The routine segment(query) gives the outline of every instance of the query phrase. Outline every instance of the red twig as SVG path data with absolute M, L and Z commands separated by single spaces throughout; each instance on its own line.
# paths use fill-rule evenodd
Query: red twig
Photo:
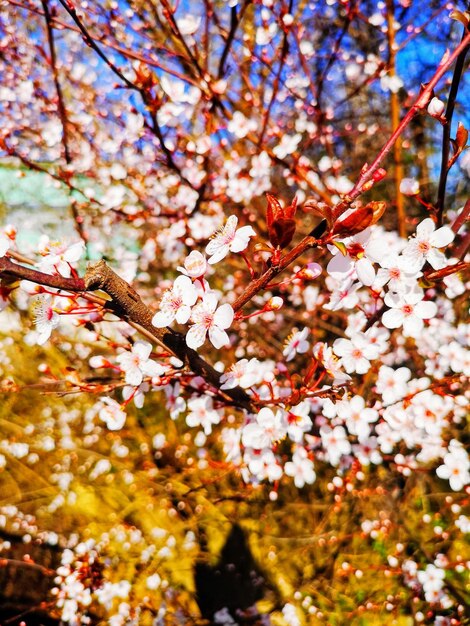
M 390 151 L 395 143 L 416 115 L 425 109 L 431 97 L 433 91 L 439 81 L 462 52 L 470 43 L 470 33 L 467 33 L 458 46 L 451 54 L 446 53 L 432 78 L 422 90 L 419 95 L 398 126 L 384 145 L 373 162 L 361 175 L 351 191 L 335 208 L 335 218 L 339 217 L 343 212 L 347 210 L 351 203 L 363 193 L 365 184 L 371 180 L 374 174 L 381 165 L 383 161 Z

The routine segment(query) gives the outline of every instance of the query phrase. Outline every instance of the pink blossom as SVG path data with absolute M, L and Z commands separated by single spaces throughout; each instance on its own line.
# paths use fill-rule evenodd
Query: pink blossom
M 239 111 L 235 111 L 232 118 L 228 124 L 228 131 L 234 134 L 238 138 L 243 138 L 251 132 L 255 131 L 257 127 L 256 122 L 247 118 Z
M 322 364 L 329 376 L 333 378 L 334 384 L 341 384 L 351 380 L 351 377 L 342 370 L 342 361 L 333 354 L 333 349 L 323 342 L 318 342 L 314 347 L 313 351 L 316 359 Z
M 350 433 L 358 437 L 359 442 L 366 440 L 370 434 L 371 430 L 370 424 L 376 422 L 379 416 L 375 409 L 365 407 L 365 401 L 361 396 L 357 395 L 348 400 L 342 400 L 337 405 L 337 415 L 344 420 L 347 428 Z
M 306 327 L 301 331 L 295 330 L 289 337 L 284 347 L 283 354 L 286 358 L 287 362 L 291 361 L 297 353 L 300 354 L 307 352 L 310 346 L 309 342 L 306 340 L 310 332 L 310 330 Z
M 194 249 L 185 259 L 184 263 L 184 267 L 177 267 L 177 269 L 185 275 L 190 277 L 194 279 L 202 277 L 205 273 L 207 268 L 207 261 L 204 255 L 200 252 Z
M 412 286 L 423 273 L 417 269 L 410 268 L 409 260 L 405 256 L 396 254 L 386 255 L 379 262 L 381 268 L 377 271 L 377 275 L 373 284 L 374 288 L 379 288 L 388 283 L 388 288 L 393 291 L 399 291 L 408 285 Z
M 351 445 L 348 440 L 346 430 L 341 426 L 337 426 L 333 428 L 326 425 L 321 427 L 320 434 L 322 442 L 322 446 L 326 453 L 330 463 L 336 467 L 339 463 L 340 459 L 344 455 L 350 454 L 351 450 Z
M 294 483 L 297 488 L 301 488 L 306 484 L 313 484 L 316 479 L 313 462 L 309 459 L 307 450 L 303 447 L 297 446 L 292 457 L 292 461 L 288 461 L 284 467 L 285 474 L 294 478 Z
M 106 423 L 109 430 L 118 430 L 122 429 L 125 423 L 127 416 L 121 405 L 114 400 L 108 397 L 104 397 L 100 401 L 106 405 L 99 410 L 99 418 Z
M 234 312 L 230 304 L 226 303 L 217 308 L 217 296 L 212 292 L 207 292 L 200 303 L 194 307 L 191 317 L 193 324 L 186 335 L 186 342 L 189 348 L 196 349 L 203 345 L 205 341 L 207 332 L 212 345 L 218 349 L 224 346 L 230 345 L 230 341 L 225 329 L 230 327 L 233 320 Z
M 57 327 L 60 321 L 60 317 L 58 313 L 55 312 L 52 305 L 53 299 L 51 295 L 47 294 L 39 295 L 34 304 L 34 322 L 38 333 L 37 344 L 42 346 L 49 338 L 53 329 Z
M 360 282 L 364 285 L 369 286 L 373 283 L 375 276 L 375 270 L 371 261 L 367 254 L 367 247 L 370 237 L 370 228 L 352 237 L 347 238 L 342 241 L 346 250 L 346 254 L 340 253 L 336 247 L 329 246 L 330 250 L 335 254 L 329 262 L 327 268 L 327 272 L 336 279 L 354 278 L 354 272 Z
M 173 287 L 165 292 L 159 305 L 160 309 L 154 316 L 151 323 L 158 328 L 169 326 L 175 319 L 178 323 L 183 324 L 187 322 L 191 314 L 191 306 L 194 305 L 197 299 L 197 291 L 189 276 L 178 276 L 174 282 Z
M 139 409 L 143 407 L 145 399 L 145 394 L 150 390 L 150 386 L 148 382 L 143 382 L 137 387 L 131 385 L 127 385 L 123 388 L 122 393 L 123 400 L 127 403 L 131 398 L 135 406 Z
M 309 431 L 312 426 L 312 421 L 310 417 L 311 407 L 309 400 L 305 400 L 300 403 L 290 408 L 287 412 L 285 419 L 287 423 L 287 433 L 290 439 L 299 444 L 303 439 L 304 433 Z
M 2 232 L 0 232 L 0 258 L 4 256 L 10 247 L 12 242 L 11 241 L 11 240 L 7 235 Z
M 244 461 L 247 465 L 249 472 L 259 481 L 267 479 L 272 482 L 278 480 L 282 477 L 283 472 L 282 468 L 272 450 L 268 448 L 258 450 L 258 449 L 247 448 L 244 453 L 243 458 Z
M 237 386 L 248 388 L 255 384 L 261 382 L 258 358 L 254 358 L 249 360 L 247 359 L 243 359 L 234 364 L 230 369 L 221 376 L 220 381 L 222 384 L 220 388 L 223 389 L 231 389 Z
M 370 362 L 379 356 L 379 352 L 376 345 L 370 341 L 368 337 L 363 333 L 357 333 L 349 339 L 342 338 L 336 339 L 333 345 L 333 349 L 336 355 L 341 357 L 341 362 L 347 373 L 351 373 L 355 372 L 359 374 L 365 374 L 370 368 Z
M 283 411 L 279 409 L 275 413 L 268 407 L 263 407 L 256 416 L 255 421 L 248 424 L 243 427 L 242 436 L 242 442 L 244 446 L 256 449 L 268 448 L 274 443 L 284 438 L 286 434 L 286 425 Z
M 214 409 L 212 397 L 205 395 L 200 397 L 192 398 L 188 401 L 187 405 L 189 412 L 185 419 L 188 426 L 193 427 L 201 426 L 203 428 L 205 435 L 209 435 L 212 431 L 212 426 L 221 422 L 221 412 Z
M 423 320 L 433 318 L 437 312 L 437 307 L 435 303 L 428 301 L 423 301 L 423 291 L 418 288 L 401 293 L 387 293 L 384 300 L 385 304 L 391 308 L 382 314 L 382 323 L 389 329 L 397 328 L 402 326 L 406 336 L 416 337 L 424 327 Z
M 433 97 L 430 102 L 427 108 L 427 112 L 433 117 L 437 118 L 441 117 L 443 113 L 445 108 L 445 104 L 437 97 Z
M 419 183 L 416 179 L 412 178 L 403 178 L 400 183 L 400 192 L 405 195 L 409 196 L 413 196 L 418 195 L 420 191 L 420 187 Z
M 125 380 L 127 384 L 134 386 L 139 386 L 142 382 L 144 376 L 161 376 L 164 372 L 164 368 L 160 365 L 149 359 L 152 348 L 150 342 L 138 341 L 133 344 L 131 351 L 126 351 L 120 354 L 116 359 L 125 375 Z
M 395 370 L 385 365 L 382 365 L 379 370 L 376 386 L 376 391 L 382 395 L 383 402 L 386 404 L 391 404 L 401 399 L 406 395 L 408 387 L 408 382 L 411 376 L 411 371 L 406 367 L 402 367 Z
M 83 241 L 76 242 L 72 244 L 58 241 L 52 241 L 52 243 L 47 236 L 42 238 L 40 242 L 39 251 L 44 257 L 38 265 L 41 270 L 45 272 L 51 272 L 55 271 L 65 277 L 70 277 L 71 273 L 71 264 L 77 262 L 81 257 L 85 249 L 85 245 Z
M 455 236 L 454 232 L 447 226 L 443 226 L 435 231 L 435 224 L 431 218 L 426 218 L 417 227 L 416 232 L 416 236 L 409 241 L 402 254 L 409 260 L 411 268 L 416 269 L 420 269 L 426 261 L 435 269 L 441 269 L 447 265 L 447 260 L 444 254 L 438 249 L 446 246 L 452 242 Z
M 238 252 L 242 251 L 248 246 L 249 238 L 256 235 L 254 230 L 250 225 L 242 227 L 237 230 L 238 218 L 233 215 L 228 218 L 226 223 L 213 237 L 206 247 L 206 253 L 211 256 L 208 261 L 211 264 L 215 264 L 224 258 L 230 252 Z
M 437 468 L 436 473 L 440 478 L 449 480 L 449 484 L 452 490 L 457 491 L 462 490 L 464 486 L 470 483 L 470 461 L 468 455 L 462 445 L 455 439 L 450 442 L 448 451 L 444 456 L 444 463 Z

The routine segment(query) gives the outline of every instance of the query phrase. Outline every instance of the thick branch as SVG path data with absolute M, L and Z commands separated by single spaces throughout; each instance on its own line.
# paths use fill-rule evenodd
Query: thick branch
M 143 328 L 147 337 L 151 337 L 177 356 L 184 364 L 196 374 L 201 376 L 209 383 L 219 389 L 220 385 L 220 374 L 195 351 L 187 347 L 184 335 L 166 328 L 160 329 L 153 326 L 152 321 L 153 314 L 134 289 L 111 269 L 103 260 L 89 265 L 84 278 L 68 278 L 57 275 L 50 275 L 14 262 L 4 256 L 0 261 L 0 278 L 27 280 L 38 284 L 73 293 L 101 290 L 113 298 L 111 302 L 106 302 L 105 307 L 121 318 L 135 326 Z M 222 392 L 227 396 L 238 406 L 250 411 L 254 410 L 251 400 L 247 393 L 240 387 Z
M 50 275 L 40 271 L 17 264 L 5 256 L 0 259 L 0 278 L 14 279 L 19 280 L 27 280 L 37 284 L 61 290 L 75 293 L 86 291 L 85 282 L 82 278 L 68 278 L 57 275 Z

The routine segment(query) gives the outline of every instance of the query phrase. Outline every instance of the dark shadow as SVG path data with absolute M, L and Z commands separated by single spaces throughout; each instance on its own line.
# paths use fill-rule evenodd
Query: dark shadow
M 220 555 L 217 565 L 211 566 L 205 563 L 196 563 L 195 570 L 196 598 L 203 617 L 213 623 L 214 614 L 226 607 L 237 624 L 252 624 L 256 622 L 256 612 L 248 610 L 259 600 L 263 597 L 265 589 L 265 580 L 255 562 L 251 553 L 243 530 L 236 523 L 232 528 Z

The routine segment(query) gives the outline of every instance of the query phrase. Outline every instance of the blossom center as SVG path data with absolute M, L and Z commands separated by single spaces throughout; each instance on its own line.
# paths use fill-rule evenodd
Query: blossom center
M 207 313 L 205 313 L 202 320 L 202 324 L 203 324 L 205 328 L 209 329 L 212 326 L 213 322 L 213 314 Z

